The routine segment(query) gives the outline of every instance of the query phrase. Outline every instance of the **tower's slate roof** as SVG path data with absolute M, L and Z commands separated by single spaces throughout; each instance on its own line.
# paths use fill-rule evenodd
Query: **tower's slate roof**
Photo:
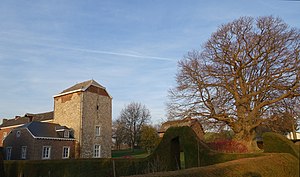
M 82 82 L 74 85 L 62 91 L 60 94 L 71 92 L 76 90 L 80 90 L 84 91 L 85 90 L 90 86 L 92 85 L 105 89 L 104 87 L 95 81 L 93 80 L 87 80 L 89 81 Z
M 105 87 L 104 87 L 94 80 L 89 80 L 87 81 L 83 81 L 85 82 L 78 83 L 64 90 L 63 91 L 56 95 L 54 95 L 54 97 L 58 97 L 59 96 L 65 95 L 76 92 L 83 92 L 89 89 L 90 86 L 93 86 L 103 91 L 100 92 L 105 93 L 104 95 L 111 97 L 108 92 L 107 92 Z

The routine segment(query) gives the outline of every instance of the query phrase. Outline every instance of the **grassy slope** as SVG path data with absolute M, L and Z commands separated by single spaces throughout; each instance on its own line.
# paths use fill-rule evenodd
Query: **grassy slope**
M 299 177 L 299 159 L 298 159 L 290 154 L 284 153 L 278 154 L 268 154 L 265 156 L 253 158 L 248 158 L 240 159 L 218 164 L 208 166 L 204 167 L 192 168 L 178 171 L 162 172 L 152 174 L 136 175 L 130 177 L 187 177 L 185 176 L 194 177 L 199 177 L 203 176 L 208 177 L 218 177 L 216 176 L 231 177 L 233 176 L 238 177 L 250 176 L 265 177 L 271 177 L 275 176 L 286 177 Z
M 134 151 L 133 151 L 130 149 L 126 149 L 124 150 L 113 150 L 112 153 L 112 158 L 144 158 L 148 156 L 149 155 L 145 150 L 139 149 L 134 149 Z

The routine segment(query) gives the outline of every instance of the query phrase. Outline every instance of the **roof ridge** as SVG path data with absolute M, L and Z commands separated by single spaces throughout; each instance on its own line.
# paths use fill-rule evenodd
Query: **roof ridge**
M 76 84 L 66 89 L 59 93 L 59 94 L 53 96 L 55 97 L 63 95 L 70 93 L 81 91 L 86 91 L 86 89 L 90 87 L 92 85 L 96 87 L 98 87 L 106 90 L 107 89 L 96 81 L 92 79 L 90 80 L 89 80 L 82 82 Z

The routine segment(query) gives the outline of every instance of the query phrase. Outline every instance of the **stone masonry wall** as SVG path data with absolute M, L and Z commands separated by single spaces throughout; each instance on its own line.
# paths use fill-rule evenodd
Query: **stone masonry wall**
M 108 96 L 105 95 L 100 92 L 91 91 L 87 90 L 84 94 L 83 99 L 84 97 L 83 106 L 83 126 L 81 150 L 81 158 L 93 158 L 93 149 L 95 144 L 101 145 L 101 158 L 111 158 L 111 148 L 112 126 L 112 99 Z M 100 136 L 96 136 L 96 126 L 100 126 Z
M 81 131 L 81 119 L 82 111 L 81 113 L 82 107 L 81 108 L 82 102 L 82 92 L 75 92 L 77 93 L 73 93 L 56 97 L 54 99 L 54 122 L 72 129 L 74 132 L 74 137 L 76 141 L 80 143 Z M 78 156 L 77 155 L 76 153 L 76 159 Z

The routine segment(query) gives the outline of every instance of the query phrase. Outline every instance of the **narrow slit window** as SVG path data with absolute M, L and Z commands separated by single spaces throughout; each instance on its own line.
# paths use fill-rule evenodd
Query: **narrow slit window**
M 101 132 L 101 127 L 100 126 L 96 126 L 95 134 L 96 136 L 100 136 Z

